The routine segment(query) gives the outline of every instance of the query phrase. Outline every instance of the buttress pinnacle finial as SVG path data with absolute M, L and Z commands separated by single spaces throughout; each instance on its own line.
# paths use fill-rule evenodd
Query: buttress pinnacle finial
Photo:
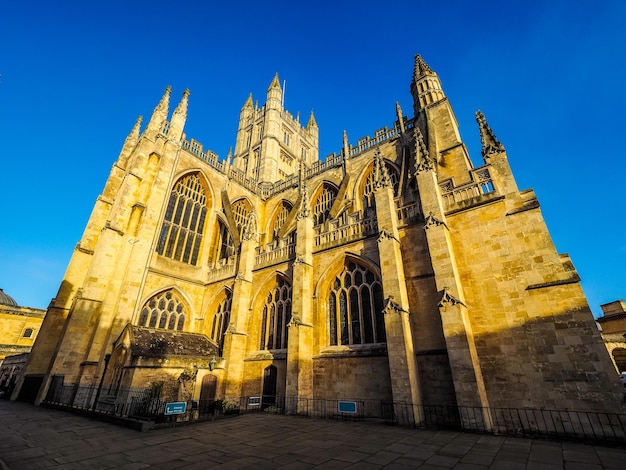
M 476 118 L 479 128 L 482 147 L 481 151 L 483 158 L 488 158 L 495 154 L 501 153 L 505 151 L 503 144 L 498 141 L 494 133 L 487 123 L 484 115 L 479 109 L 476 113 Z
M 154 135 L 162 130 L 163 123 L 167 118 L 169 107 L 169 103 L 171 91 L 171 87 L 167 86 L 161 99 L 155 108 L 146 129 L 146 134 L 150 135 Z
M 374 190 L 391 186 L 391 179 L 382 155 L 378 149 L 374 156 L 374 169 L 373 180 Z
M 183 130 L 187 116 L 188 102 L 188 98 L 190 93 L 187 88 L 183 93 L 181 100 L 175 110 L 172 116 L 170 126 L 168 133 L 168 137 L 173 140 L 177 141 L 181 139 Z
M 399 102 L 396 102 L 396 113 L 401 134 L 404 134 L 405 130 L 403 114 Z
M 134 140 L 136 141 L 139 137 L 141 124 L 143 119 L 143 117 L 139 115 L 128 137 L 128 140 Z
M 431 157 L 424 141 L 423 135 L 417 125 L 414 129 L 415 145 L 415 174 L 416 176 L 420 173 L 434 169 L 434 163 Z

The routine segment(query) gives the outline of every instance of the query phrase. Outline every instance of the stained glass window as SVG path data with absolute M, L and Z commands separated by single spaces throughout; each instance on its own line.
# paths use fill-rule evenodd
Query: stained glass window
M 191 264 L 196 265 L 201 244 L 205 219 L 207 211 L 207 199 L 205 191 L 197 174 L 189 174 L 180 179 L 175 185 L 170 195 L 164 219 L 157 244 L 157 253 L 176 260 Z
M 333 288 L 329 294 L 328 306 L 329 310 L 329 344 L 334 345 L 340 344 L 349 345 L 386 342 L 386 338 L 384 325 L 382 288 L 380 282 L 370 270 L 354 262 L 349 262 L 335 279 L 333 283 Z

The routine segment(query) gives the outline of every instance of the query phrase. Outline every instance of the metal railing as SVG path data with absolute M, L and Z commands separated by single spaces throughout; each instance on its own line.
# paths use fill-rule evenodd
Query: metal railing
M 433 429 L 445 429 L 465 432 L 532 437 L 550 438 L 626 445 L 626 414 L 564 410 L 555 410 L 520 408 L 487 408 L 477 407 L 415 404 L 373 400 L 348 400 L 268 396 L 259 395 L 216 400 L 193 400 L 189 402 L 184 421 L 195 421 L 248 413 L 260 412 L 328 419 L 352 420 L 356 421 L 369 420 L 408 427 Z M 43 404 L 64 408 L 88 410 L 94 413 L 125 418 L 164 422 L 165 403 L 177 400 L 154 388 L 119 388 L 114 395 L 93 387 L 53 382 Z

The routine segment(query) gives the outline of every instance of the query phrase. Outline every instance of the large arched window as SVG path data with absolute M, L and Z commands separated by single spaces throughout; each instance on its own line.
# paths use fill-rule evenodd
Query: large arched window
M 287 326 L 291 318 L 291 287 L 286 280 L 279 278 L 276 287 L 269 294 L 263 310 L 261 329 L 260 348 L 262 350 L 286 349 L 288 341 L 288 330 Z
M 138 322 L 139 326 L 183 331 L 185 322 L 185 307 L 181 298 L 172 290 L 168 290 L 160 293 L 150 298 L 142 308 Z
M 374 167 L 372 166 L 363 186 L 363 194 L 362 198 L 364 210 L 375 207 L 374 189 L 375 187 L 374 176 Z M 385 164 L 386 168 L 392 184 L 394 196 L 397 196 L 398 192 L 399 180 L 398 175 L 395 170 L 391 165 Z
M 290 203 L 286 201 L 282 201 L 280 209 L 276 214 L 272 224 L 272 239 L 276 240 L 280 231 L 287 219 L 292 207 Z
M 232 299 L 232 293 L 227 290 L 226 293 L 226 297 L 221 301 L 213 318 L 211 333 L 211 339 L 218 345 L 220 357 L 222 355 L 224 343 L 225 332 L 229 325 Z
M 335 279 L 328 299 L 329 313 L 329 345 L 350 345 L 386 342 L 383 313 L 383 300 L 381 283 L 373 272 L 357 263 L 352 261 L 346 264 L 343 270 Z
M 318 225 L 324 223 L 328 218 L 329 214 L 338 192 L 336 188 L 328 184 L 325 183 L 321 191 L 318 195 L 313 206 L 314 221 L 314 225 Z
M 180 179 L 175 185 L 170 195 L 157 246 L 157 253 L 176 260 L 195 265 L 197 261 L 202 239 L 204 223 L 207 211 L 207 199 L 205 190 L 197 174 L 189 174 Z

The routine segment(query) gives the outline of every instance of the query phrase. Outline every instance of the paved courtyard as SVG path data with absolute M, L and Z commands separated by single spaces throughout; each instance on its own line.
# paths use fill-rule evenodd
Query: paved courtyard
M 511 470 L 524 469 L 581 469 L 626 469 L 626 449 L 562 442 L 440 431 L 425 431 L 365 423 L 355 423 L 265 414 L 250 414 L 228 419 L 152 431 L 143 433 L 59 411 L 47 409 L 23 403 L 0 400 L 0 470 L 59 469 L 269 469 L 423 469 Z

